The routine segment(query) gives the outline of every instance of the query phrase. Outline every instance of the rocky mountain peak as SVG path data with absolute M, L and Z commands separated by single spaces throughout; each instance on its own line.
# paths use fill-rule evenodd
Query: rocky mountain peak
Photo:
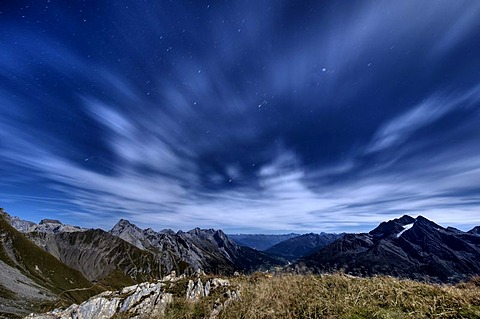
M 480 226 L 477 226 L 468 231 L 468 233 L 478 235 L 480 235 Z
M 129 227 L 137 227 L 129 221 L 125 219 L 122 218 L 116 223 L 112 229 L 121 229 Z
M 408 215 L 403 215 L 403 216 L 397 219 L 398 223 L 402 224 L 404 226 L 408 224 L 411 224 L 415 222 L 416 220 L 416 219 Z
M 382 239 L 390 236 L 397 235 L 403 231 L 404 231 L 406 226 L 414 224 L 416 221 L 416 219 L 408 215 L 405 215 L 399 218 L 380 223 L 376 228 L 369 232 L 369 234 L 378 239 Z
M 204 229 L 197 227 L 193 229 L 188 231 L 187 233 L 192 235 L 203 236 L 207 236 L 212 235 L 217 231 L 213 229 Z
M 171 235 L 169 236 L 175 235 L 175 232 L 171 229 L 163 229 L 161 230 L 157 233 L 162 234 Z
M 416 218 L 416 225 L 420 226 L 420 225 L 425 227 L 439 229 L 444 229 L 443 227 L 424 217 L 420 215 Z
M 136 225 L 125 219 L 120 219 L 114 226 L 110 231 L 113 235 L 119 235 L 122 233 L 127 232 L 131 234 L 135 234 L 136 237 L 143 237 L 143 233 L 146 231 L 148 232 L 148 230 L 145 230 L 145 231 Z M 151 230 L 150 227 L 149 230 Z
M 63 223 L 58 220 L 52 219 L 42 219 L 39 224 L 40 225 L 48 224 L 52 224 L 63 225 Z
M 146 248 L 143 243 L 145 236 L 142 229 L 137 226 L 129 221 L 125 219 L 120 219 L 115 226 L 108 232 L 113 235 L 118 237 L 134 245 L 142 250 Z

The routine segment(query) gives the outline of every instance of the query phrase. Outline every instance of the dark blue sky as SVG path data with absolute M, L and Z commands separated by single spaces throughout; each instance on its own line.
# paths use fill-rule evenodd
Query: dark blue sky
M 480 224 L 480 1 L 431 1 L 186 1 L 16 1 L 0 1 L 0 206 L 18 216 L 35 221 L 47 217 L 82 226 L 110 228 L 121 217 L 145 227 L 183 229 L 197 227 L 221 228 L 229 232 L 367 231 L 380 221 L 406 214 L 421 214 L 442 224 L 465 228 Z

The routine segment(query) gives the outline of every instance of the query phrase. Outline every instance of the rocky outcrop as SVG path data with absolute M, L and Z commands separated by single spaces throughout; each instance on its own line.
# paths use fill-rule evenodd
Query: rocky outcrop
M 155 318 L 162 317 L 165 313 L 167 306 L 174 302 L 174 296 L 169 290 L 176 291 L 175 287 L 182 287 L 186 280 L 184 275 L 178 277 L 173 273 L 161 280 L 151 283 L 142 283 L 137 285 L 129 286 L 117 291 L 107 291 L 95 296 L 80 304 L 73 304 L 69 307 L 65 309 L 56 309 L 50 312 L 41 314 L 31 314 L 24 318 L 47 319 L 64 319 L 73 318 L 77 319 L 140 318 Z M 204 285 L 201 278 L 197 277 L 194 282 L 191 278 L 188 282 L 185 295 L 185 299 L 190 302 L 195 302 L 214 293 L 216 297 L 215 301 L 212 305 L 212 310 L 209 316 L 212 319 L 217 318 L 218 314 L 230 303 L 240 299 L 240 293 L 237 287 L 231 287 L 229 280 L 219 278 L 207 279 Z
M 173 297 L 171 293 L 166 293 L 164 290 L 165 283 L 161 282 L 156 283 L 144 283 L 137 285 L 126 287 L 119 291 L 107 291 L 93 297 L 79 305 L 74 304 L 66 309 L 56 309 L 50 312 L 43 314 L 31 314 L 25 318 L 48 319 L 73 318 L 79 319 L 105 318 L 111 318 L 115 316 L 122 316 L 130 318 L 149 318 L 163 316 L 167 305 L 173 301 Z
M 197 300 L 208 295 L 210 292 L 210 285 L 207 286 L 209 287 L 205 290 L 202 282 L 200 278 L 199 277 L 195 283 L 193 280 L 189 280 L 187 287 L 186 296 L 186 300 Z
M 186 301 L 195 302 L 212 294 L 216 294 L 216 298 L 214 303 L 212 306 L 212 310 L 209 316 L 210 319 L 214 319 L 217 318 L 221 311 L 232 302 L 240 300 L 240 294 L 239 287 L 231 287 L 230 281 L 228 279 L 216 278 L 206 280 L 205 284 L 202 283 L 201 278 L 197 278 L 196 281 L 192 280 L 189 280 L 186 293 Z
M 203 297 L 208 297 L 212 291 L 214 291 L 220 288 L 230 287 L 230 282 L 228 279 L 214 278 L 206 281 L 204 286 L 201 280 L 202 279 L 198 277 L 196 281 L 190 279 L 187 285 L 186 300 L 193 301 L 201 299 Z M 237 294 L 237 291 L 234 293 Z

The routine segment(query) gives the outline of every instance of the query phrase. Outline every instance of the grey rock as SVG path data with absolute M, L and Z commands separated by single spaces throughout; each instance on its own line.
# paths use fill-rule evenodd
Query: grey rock
M 211 285 L 210 281 L 207 281 L 205 284 L 204 290 L 204 294 L 207 298 L 209 296 L 211 288 Z
M 213 310 L 211 312 L 209 316 L 210 319 L 216 319 L 222 310 L 224 310 L 229 304 L 233 302 L 238 301 L 241 299 L 239 290 L 230 290 L 230 289 L 225 292 L 226 299 L 222 302 L 220 298 L 216 299 L 216 300 L 213 306 Z
M 158 282 L 156 283 L 143 283 L 138 285 L 127 287 L 115 292 L 111 291 L 104 292 L 98 295 L 93 297 L 79 305 L 74 304 L 65 309 L 56 309 L 50 312 L 43 314 L 31 314 L 24 318 L 49 319 L 71 318 L 80 319 L 110 318 L 120 315 L 124 315 L 130 318 L 147 318 L 163 316 L 167 305 L 174 301 L 171 293 L 165 293 L 163 289 L 164 283 Z
M 221 287 L 225 287 L 230 286 L 230 281 L 227 279 L 217 278 L 215 278 L 211 280 L 211 285 L 212 283 L 213 288 Z
M 206 276 L 206 273 L 201 269 L 197 269 L 194 274 L 194 276 L 198 278 L 198 277 L 205 276 Z
M 166 276 L 161 280 L 166 281 L 176 281 L 177 277 L 176 276 L 176 271 L 174 270 L 168 275 Z
M 213 308 L 212 312 L 210 314 L 209 319 L 216 319 L 220 313 L 224 308 L 224 305 L 221 301 L 219 297 L 215 302 Z
M 187 287 L 186 297 L 186 301 L 187 300 L 193 301 L 198 300 L 203 297 L 205 297 L 205 292 L 203 284 L 200 278 L 195 282 L 193 280 L 189 280 Z

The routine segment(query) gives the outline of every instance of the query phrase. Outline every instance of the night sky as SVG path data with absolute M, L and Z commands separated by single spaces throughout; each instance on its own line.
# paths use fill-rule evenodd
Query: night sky
M 381 221 L 407 214 L 420 214 L 439 223 L 466 229 L 480 224 L 480 1 L 443 0 L 361 1 L 211 1 L 23 1 L 0 1 L 0 205 L 13 215 L 38 222 L 42 218 L 57 218 L 68 224 L 109 229 L 122 217 L 143 227 L 162 229 L 221 228 L 228 232 L 268 233 L 338 231 L 367 231 Z

